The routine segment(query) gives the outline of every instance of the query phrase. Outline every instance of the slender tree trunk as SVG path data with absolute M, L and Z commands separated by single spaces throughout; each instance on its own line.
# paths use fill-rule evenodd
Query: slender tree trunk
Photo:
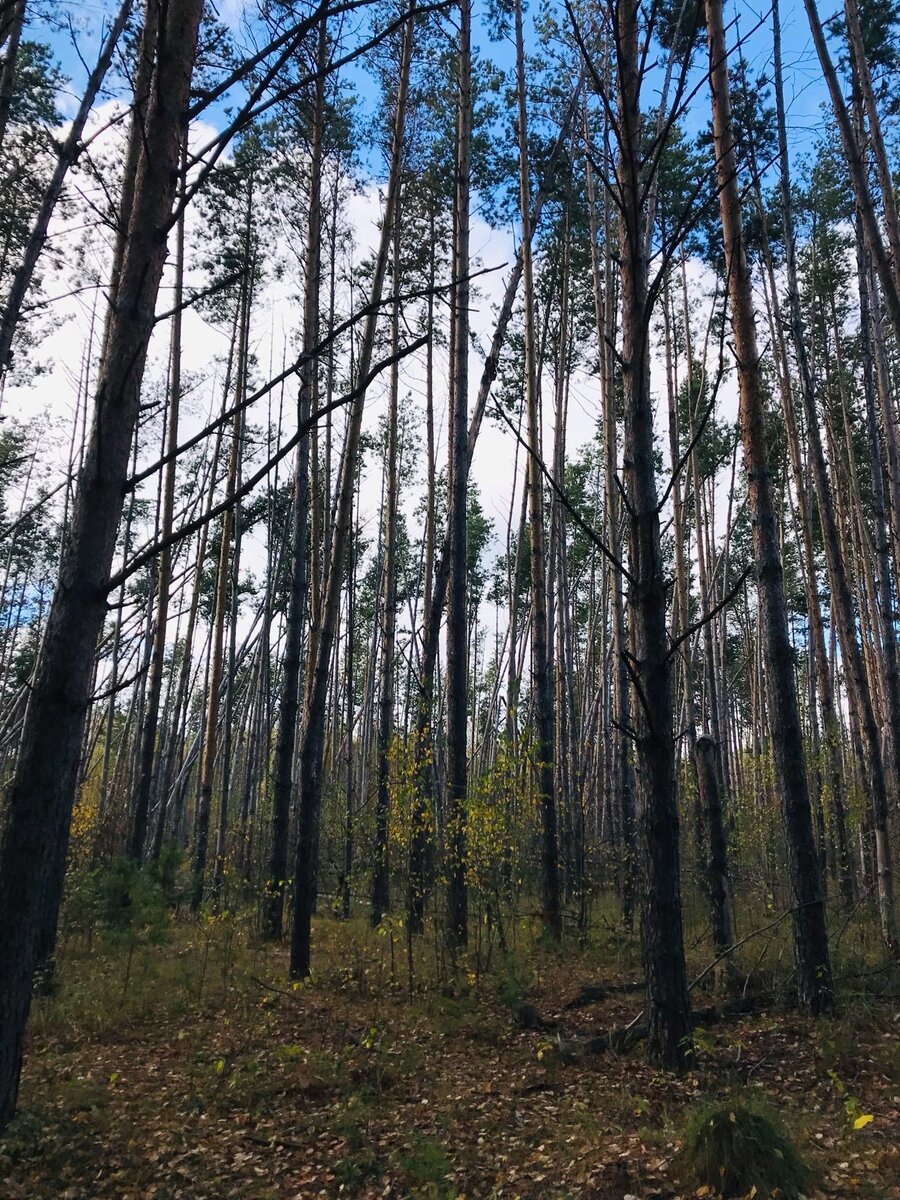
M 224 642 L 226 618 L 229 608 L 229 589 L 234 521 L 234 508 L 230 503 L 223 515 L 215 586 L 205 731 L 200 766 L 200 788 L 195 822 L 190 903 L 193 911 L 199 910 L 204 894 L 204 879 L 208 853 L 209 827 L 219 740 L 219 715 L 224 665 Z M 246 261 L 239 302 L 239 343 L 236 368 L 237 404 L 242 400 L 246 366 L 250 295 L 251 264 Z M 234 498 L 240 453 L 243 411 L 238 407 L 234 415 L 232 427 L 232 440 L 226 484 L 226 499 Z
M 431 600 L 424 610 L 420 678 L 417 703 L 414 760 L 415 795 L 410 847 L 409 912 L 414 932 L 422 931 L 429 838 L 429 806 L 433 798 L 433 756 L 432 722 L 434 707 L 434 680 L 438 654 L 441 625 L 450 580 L 451 540 L 448 535 L 444 541 L 434 576 Z M 466 453 L 466 478 L 468 473 L 492 385 L 495 379 L 523 268 L 523 253 L 520 245 L 509 276 L 495 326 L 490 349 L 485 360 L 473 413 L 468 429 Z M 580 80 L 567 110 L 547 164 L 548 176 L 561 153 L 573 119 L 578 110 L 581 85 Z M 533 231 L 536 227 L 550 187 L 544 183 L 537 194 L 529 227 Z
M 167 742 L 160 782 L 160 805 L 154 830 L 150 857 L 155 862 L 159 857 L 165 835 L 173 771 L 181 740 L 181 725 L 188 703 L 193 655 L 193 646 L 202 589 L 203 574 L 210 525 L 207 518 L 199 532 L 193 588 L 172 713 L 168 727 Z M 220 425 L 213 450 L 209 484 L 205 506 L 207 517 L 213 506 L 224 426 Z M 172 826 L 173 837 L 178 838 L 180 830 L 180 816 L 181 806 L 178 802 Z M 223 406 L 227 405 L 228 389 L 226 387 Z M 179 787 L 178 796 L 184 792 Z
M 314 640 L 315 656 L 302 727 L 299 760 L 299 816 L 294 868 L 293 920 L 291 944 L 290 973 L 293 979 L 307 976 L 310 968 L 311 927 L 315 898 L 317 832 L 321 803 L 327 693 L 343 578 L 344 557 L 349 537 L 354 487 L 365 398 L 364 393 L 352 402 L 341 463 L 331 541 L 331 549 L 322 614 L 322 626 Z M 405 23 L 398 82 L 388 187 L 380 241 L 371 285 L 370 309 L 356 366 L 356 378 L 363 382 L 369 375 L 377 325 L 377 312 L 384 284 L 399 189 L 413 31 L 413 21 Z
M 625 652 L 626 638 L 624 586 L 620 571 L 615 571 L 609 578 L 612 626 L 610 648 L 613 678 L 605 722 L 607 733 L 603 741 L 610 749 L 605 785 L 611 811 L 617 811 L 622 852 L 618 857 L 618 883 L 625 922 L 630 928 L 633 917 L 635 881 L 637 867 L 634 822 L 634 784 L 627 733 L 630 722 L 629 687 Z M 610 250 L 612 238 L 608 199 L 604 192 L 604 265 L 600 268 L 594 173 L 589 162 L 586 167 L 595 312 L 599 347 L 604 454 L 604 498 L 606 543 L 615 558 L 621 560 L 621 514 L 618 490 L 618 442 L 613 354 L 616 315 L 614 280 Z
M 413 791 L 408 861 L 407 920 L 410 934 L 422 934 L 424 927 L 426 884 L 426 867 L 433 815 L 430 804 L 433 793 L 433 769 L 429 751 L 433 700 L 433 681 L 438 635 L 431 632 L 431 616 L 434 603 L 434 577 L 436 530 L 436 463 L 434 413 L 434 298 L 431 290 L 427 302 L 427 324 L 429 339 L 426 350 L 426 428 L 427 474 L 426 522 L 424 539 L 423 586 L 423 643 L 420 664 L 413 749 Z M 435 282 L 435 213 L 432 205 L 430 217 L 432 253 L 429 268 L 429 283 L 432 290 Z M 439 613 L 444 609 L 442 597 Z
M 669 1068 L 682 1068 L 690 1058 L 691 1022 L 684 955 L 680 879 L 679 821 L 677 808 L 671 658 L 668 642 L 665 575 L 663 566 L 655 471 L 653 406 L 650 383 L 648 260 L 643 226 L 638 8 L 634 0 L 625 0 L 616 12 L 616 37 L 619 48 L 619 123 L 620 271 L 622 295 L 622 352 L 625 404 L 624 472 L 629 512 L 630 555 L 629 559 L 634 657 L 633 675 L 639 770 L 639 822 L 643 879 L 643 948 L 647 983 L 648 1049 L 651 1060 Z
M 717 956 L 723 954 L 733 941 L 733 924 L 727 858 L 727 845 L 725 832 L 717 750 L 709 737 L 701 736 L 696 741 L 695 752 L 698 788 L 707 834 L 707 883 L 712 921 L 713 948 Z M 718 972 L 719 983 L 724 982 L 724 970 Z
M 344 846 L 341 895 L 341 916 L 345 921 L 350 918 L 351 886 L 355 848 L 355 788 L 354 755 L 355 713 L 355 615 L 357 555 L 359 532 L 357 517 L 350 553 L 347 607 L 347 634 L 345 648 L 346 724 L 347 758 L 346 765 L 345 794 Z M 353 526 L 353 510 L 349 523 Z
M 747 473 L 758 583 L 760 632 L 765 657 L 776 779 L 783 809 L 790 871 L 798 993 L 803 1006 L 816 1015 L 832 1007 L 833 993 L 822 884 L 814 839 L 785 598 L 765 431 L 765 404 L 753 309 L 752 282 L 744 245 L 740 193 L 737 175 L 725 36 L 721 0 L 708 0 L 706 8 L 714 142 L 735 357 L 737 361 L 740 398 L 739 415 Z
M 791 381 L 786 354 L 782 348 L 782 392 L 788 437 L 807 563 L 807 595 L 812 637 L 812 653 L 824 728 L 825 748 L 829 766 L 830 789 L 837 844 L 839 886 L 846 906 L 853 902 L 853 884 L 840 763 L 841 731 L 829 673 L 821 611 L 816 583 L 812 524 L 799 450 L 796 423 L 793 415 Z M 778 0 L 773 1 L 774 80 L 780 163 L 780 183 L 790 331 L 799 369 L 801 386 L 807 395 L 806 414 L 815 409 L 812 370 L 805 342 L 798 281 L 791 195 L 781 52 L 781 30 Z M 783 341 L 782 326 L 778 318 L 778 297 L 773 274 L 771 288 L 779 340 Z
M 525 389 L 530 459 L 527 472 L 532 606 L 532 686 L 534 694 L 535 720 L 534 763 L 542 832 L 542 881 L 543 921 L 552 938 L 558 942 L 562 935 L 556 795 L 554 785 L 554 725 L 552 684 L 550 667 L 544 538 L 543 480 L 538 464 L 543 461 L 538 410 L 538 387 L 535 336 L 534 287 L 530 221 L 531 202 L 530 195 L 524 52 L 521 0 L 516 0 L 515 17 L 517 65 L 518 125 L 525 317 Z
M 390 759 L 395 689 L 396 599 L 398 492 L 398 419 L 399 363 L 395 361 L 391 371 L 388 406 L 386 459 L 383 506 L 383 543 L 380 617 L 381 627 L 376 777 L 375 840 L 375 865 L 372 884 L 371 924 L 377 928 L 388 909 L 390 900 L 388 844 L 390 805 Z M 400 201 L 395 206 L 393 237 L 393 285 L 395 294 L 399 291 L 400 269 Z M 395 300 L 392 310 L 392 354 L 399 350 L 399 303 Z
M 467 614 L 467 454 L 469 318 L 469 201 L 472 109 L 471 0 L 459 0 L 458 96 L 453 253 L 454 305 L 453 316 L 452 403 L 449 438 L 448 506 L 449 582 L 447 613 L 447 813 L 446 870 L 448 881 L 447 910 L 447 939 L 452 948 L 465 946 L 468 936 L 468 897 L 466 881 L 467 845 L 467 721 L 468 697 Z
M 289 857 L 288 837 L 300 697 L 302 638 L 307 599 L 307 551 L 309 504 L 309 438 L 304 436 L 299 444 L 295 461 L 289 559 L 290 586 L 285 627 L 284 672 L 274 759 L 270 857 L 262 920 L 264 936 L 277 940 L 282 936 L 285 885 L 288 877 Z M 317 82 L 310 164 L 310 195 L 307 233 L 303 349 L 306 360 L 301 372 L 298 393 L 298 425 L 310 417 L 318 361 L 308 357 L 318 341 L 320 268 L 322 143 L 324 112 L 324 74 Z M 321 71 L 327 52 L 327 21 L 320 23 L 318 63 Z
M 158 774 L 158 758 L 156 751 L 160 700 L 162 691 L 172 567 L 172 547 L 165 545 L 160 554 L 157 572 L 157 595 L 152 657 L 150 665 L 144 719 L 140 735 L 138 774 L 132 822 L 126 852 L 133 862 L 139 862 L 144 852 L 152 791 Z M 183 207 L 177 224 L 175 278 L 170 355 L 170 377 L 165 454 L 169 457 L 164 474 L 160 535 L 164 543 L 173 531 L 174 506 L 177 459 L 179 410 L 181 395 L 182 314 L 185 229 Z M 187 140 L 185 135 L 181 160 L 181 190 L 185 185 Z

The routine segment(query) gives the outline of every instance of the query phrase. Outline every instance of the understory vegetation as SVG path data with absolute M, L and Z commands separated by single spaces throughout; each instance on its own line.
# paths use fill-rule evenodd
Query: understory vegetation
M 895 1001 L 900 975 L 882 964 L 877 923 L 862 913 L 836 949 L 835 966 L 844 999 L 840 1013 L 818 1021 L 802 1016 L 791 1003 L 789 927 L 783 921 L 734 953 L 735 994 L 756 999 L 753 1010 L 729 1012 L 708 974 L 693 999 L 708 1021 L 694 1030 L 695 1058 L 689 1072 L 677 1079 L 646 1064 L 639 1048 L 591 1050 L 599 1031 L 626 1027 L 641 1012 L 640 945 L 609 904 L 598 905 L 583 936 L 560 950 L 549 943 L 537 918 L 509 913 L 505 951 L 485 926 L 477 948 L 450 964 L 431 938 L 418 940 L 410 961 L 402 922 L 372 928 L 365 916 L 316 918 L 314 931 L 317 970 L 301 984 L 288 980 L 286 951 L 260 940 L 252 909 L 189 917 L 173 892 L 118 865 L 85 881 L 71 901 L 52 987 L 36 1001 L 19 1115 L 0 1143 L 0 1194 L 12 1200 L 177 1200 L 277 1200 L 316 1196 L 621 1200 L 628 1195 L 643 1198 L 823 1196 L 892 1200 L 900 1166 L 900 1056 Z M 690 974 L 699 975 L 711 960 L 704 917 L 689 910 L 685 936 Z M 768 925 L 766 906 L 747 907 L 740 929 Z M 126 921 L 119 901 L 126 878 L 134 901 Z

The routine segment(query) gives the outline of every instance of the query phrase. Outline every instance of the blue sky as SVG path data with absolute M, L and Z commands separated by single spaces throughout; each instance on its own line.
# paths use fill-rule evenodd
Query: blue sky
M 802 0 L 787 0 L 782 6 L 782 28 L 786 91 L 792 147 L 801 150 L 811 149 L 822 129 L 821 106 L 827 95 L 810 37 Z M 96 54 L 102 20 L 115 6 L 117 0 L 79 0 L 68 6 L 72 29 L 52 29 L 36 22 L 33 35 L 49 41 L 62 68 L 72 81 L 71 92 L 77 95 L 87 73 L 79 53 L 90 67 Z M 726 19 L 738 17 L 738 28 L 733 26 L 730 41 L 735 42 L 739 32 L 745 39 L 744 54 L 758 73 L 771 68 L 771 35 L 768 7 L 741 0 L 740 5 L 726 5 Z M 475 11 L 476 25 L 475 36 L 484 56 L 503 68 L 513 60 L 510 43 L 492 43 L 485 24 L 486 5 L 476 1 Z M 245 13 L 253 11 L 253 0 L 220 0 L 219 10 L 221 18 L 238 30 Z M 363 102 L 374 100 L 374 87 L 364 70 L 354 70 L 349 77 L 355 91 Z M 706 98 L 702 88 L 694 105 L 698 124 L 705 121 Z M 822 15 L 827 18 L 840 7 L 830 1 L 820 7 Z M 64 109 L 74 105 L 72 97 L 62 96 L 61 101 Z M 205 117 L 214 121 L 221 115 L 212 110 Z M 53 5 L 54 13 L 65 11 L 65 4 Z

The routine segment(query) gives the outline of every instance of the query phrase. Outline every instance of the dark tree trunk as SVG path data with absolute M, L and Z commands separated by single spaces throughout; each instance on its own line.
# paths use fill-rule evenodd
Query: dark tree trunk
M 736 167 L 726 45 L 721 0 L 708 0 L 706 9 L 714 142 L 735 357 L 737 362 L 740 397 L 739 415 L 747 475 L 758 586 L 760 625 L 765 661 L 771 732 L 777 784 L 783 811 L 790 871 L 798 993 L 803 1006 L 816 1015 L 832 1007 L 833 993 L 822 884 L 814 837 L 791 646 L 788 627 L 775 507 L 766 445 L 764 392 L 757 344 L 750 271 L 744 247 L 741 199 Z
M 520 166 L 520 199 L 524 276 L 525 329 L 525 384 L 529 448 L 531 456 L 527 472 L 532 606 L 531 652 L 535 715 L 535 766 L 542 835 L 542 883 L 543 921 L 552 938 L 558 942 L 562 934 L 556 798 L 554 784 L 554 724 L 552 684 L 550 667 L 546 578 L 543 481 L 539 467 L 542 457 L 539 417 L 533 269 L 530 222 L 530 196 L 525 83 L 525 64 L 521 0 L 516 0 L 515 13 L 517 60 L 518 126 Z
M 338 617 L 346 549 L 351 529 L 352 506 L 365 396 L 363 391 L 351 405 L 341 463 L 320 629 L 310 640 L 315 652 L 306 701 L 299 756 L 299 805 L 297 838 L 294 862 L 294 885 L 290 969 L 292 979 L 309 975 L 312 919 L 315 905 L 318 833 L 321 799 L 328 684 Z M 412 19 L 405 24 L 397 93 L 389 180 L 381 236 L 370 290 L 370 309 L 356 366 L 356 378 L 361 383 L 369 377 L 377 324 L 378 309 L 383 289 L 399 187 L 413 31 Z
M 671 658 L 668 642 L 666 584 L 662 558 L 655 470 L 653 405 L 650 386 L 648 259 L 643 228 L 638 8 L 629 0 L 618 8 L 616 38 L 620 47 L 619 80 L 619 124 L 620 262 L 622 314 L 622 353 L 625 400 L 624 472 L 629 512 L 629 598 L 633 614 L 635 721 L 638 734 L 638 818 L 643 876 L 643 943 L 647 985 L 648 1050 L 651 1060 L 669 1068 L 682 1068 L 690 1058 L 691 1020 L 684 955 L 680 882 L 679 821 L 677 808 Z
M 447 833 L 446 850 L 448 942 L 453 948 L 466 945 L 468 934 L 468 895 L 466 881 L 467 839 L 467 748 L 468 702 L 467 539 L 466 535 L 469 318 L 469 209 L 471 118 L 471 0 L 459 0 L 458 98 L 454 252 L 454 358 L 450 436 L 448 527 L 450 576 L 447 615 Z
M 262 915 L 263 936 L 272 939 L 282 937 L 285 886 L 288 876 L 289 853 L 288 838 L 302 666 L 302 636 L 307 604 L 309 487 L 309 435 L 302 437 L 295 460 L 290 541 L 290 586 L 285 628 L 284 675 L 274 760 L 270 858 Z M 324 74 L 320 74 L 316 88 L 310 167 L 310 189 L 304 291 L 303 352 L 308 356 L 318 340 L 321 222 L 322 125 L 324 116 Z M 298 425 L 309 419 L 315 389 L 317 362 L 308 357 L 301 372 L 298 394 Z M 321 72 L 327 53 L 327 21 L 320 23 L 318 63 Z
M 696 739 L 695 754 L 700 805 L 703 813 L 707 840 L 707 889 L 709 899 L 714 951 L 717 955 L 721 954 L 731 945 L 733 938 L 732 914 L 728 873 L 726 837 L 725 833 L 717 748 L 711 738 L 703 736 Z
M 71 523 L 40 654 L 33 676 L 16 769 L 7 793 L 7 816 L 0 845 L 0 978 L 0 1128 L 14 1115 L 37 948 L 54 937 L 61 897 L 78 766 L 96 646 L 107 613 L 107 589 L 140 398 L 140 389 L 166 251 L 166 237 L 174 196 L 182 134 L 202 8 L 202 0 L 169 0 L 146 122 L 136 134 L 142 141 L 121 275 L 100 370 L 93 425 L 79 479 Z

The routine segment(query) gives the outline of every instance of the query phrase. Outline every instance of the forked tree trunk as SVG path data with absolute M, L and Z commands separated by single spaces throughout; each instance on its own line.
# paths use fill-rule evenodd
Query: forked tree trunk
M 178 163 L 203 0 L 169 0 L 146 122 L 135 134 L 142 142 L 121 277 L 100 369 L 93 425 L 80 474 L 72 518 L 39 658 L 34 672 L 16 768 L 7 793 L 7 817 L 0 845 L 0 967 L 0 1128 L 14 1115 L 37 948 L 52 938 L 56 926 L 64 876 L 72 809 L 95 650 L 107 611 L 107 589 L 140 399 L 140 390 L 166 252 L 166 236 L 178 174 Z

